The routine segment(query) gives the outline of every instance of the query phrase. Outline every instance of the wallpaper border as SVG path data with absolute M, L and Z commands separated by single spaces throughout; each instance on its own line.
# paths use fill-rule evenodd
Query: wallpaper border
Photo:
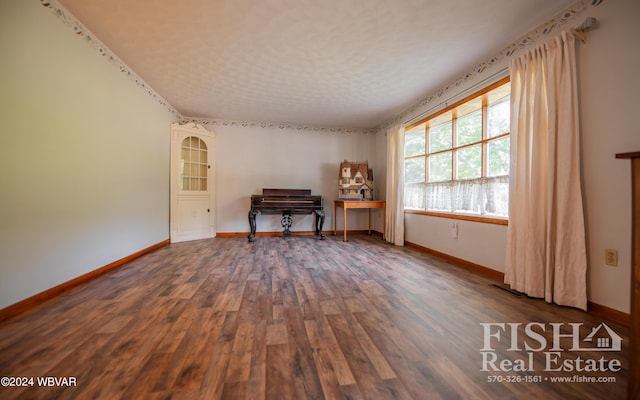
M 215 119 L 201 118 L 183 118 L 181 123 L 195 123 L 208 127 L 222 126 L 237 127 L 244 127 L 270 129 L 274 129 L 304 131 L 313 131 L 323 133 L 344 133 L 367 134 L 375 134 L 375 129 L 351 128 L 346 128 L 324 127 L 308 125 L 300 125 L 285 123 L 262 122 L 238 120 Z
M 601 4 L 605 0 L 579 0 L 566 8 L 545 22 L 505 47 L 487 60 L 477 64 L 469 71 L 462 74 L 452 81 L 416 103 L 412 105 L 400 114 L 374 128 L 373 131 L 378 132 L 383 131 L 396 124 L 406 121 L 408 117 L 417 118 L 413 114 L 417 111 L 428 105 L 440 101 L 435 106 L 449 100 L 445 96 L 455 89 L 490 70 L 490 68 L 500 64 L 503 60 L 508 59 L 537 42 L 543 37 L 547 37 L 556 32 L 567 23 L 576 19 L 587 11 L 588 6 L 595 7 Z M 499 75 L 494 71 L 492 71 L 494 75 Z M 452 92 L 452 96 L 457 95 Z M 492 75 L 486 78 L 491 78 Z
M 178 118 L 182 118 L 179 112 L 171 105 L 114 53 L 106 46 L 89 30 L 68 11 L 60 4 L 53 0 L 40 0 L 40 4 L 45 7 L 50 9 L 64 24 L 71 27 L 76 35 L 81 38 L 101 55 L 110 63 L 115 66 L 140 88 L 146 91 L 147 94 L 172 113 Z
M 335 128 L 301 125 L 282 122 L 269 122 L 234 120 L 186 117 L 182 115 L 105 45 L 67 10 L 55 0 L 40 0 L 41 5 L 52 10 L 54 14 L 66 25 L 71 27 L 76 35 L 82 38 L 102 55 L 108 61 L 126 75 L 139 87 L 144 90 L 164 107 L 175 115 L 178 120 L 182 123 L 192 122 L 211 127 L 222 126 L 279 129 L 288 129 L 305 131 L 374 134 L 403 121 L 421 108 L 437 101 L 446 101 L 445 96 L 455 89 L 477 77 L 481 76 L 495 66 L 536 42 L 542 37 L 550 35 L 569 22 L 574 20 L 585 12 L 589 6 L 595 7 L 601 4 L 604 0 L 579 0 L 541 25 L 505 47 L 489 59 L 477 64 L 469 71 L 463 74 L 433 93 L 412 105 L 400 114 L 373 128 Z
M 177 120 L 181 123 L 194 122 L 208 127 L 223 126 L 262 128 L 292 129 L 299 131 L 332 132 L 346 133 L 373 134 L 374 129 L 352 128 L 334 128 L 302 125 L 280 122 L 240 121 L 236 120 L 197 118 L 184 116 L 180 113 L 137 74 L 73 15 L 55 0 L 40 0 L 41 5 L 52 10 L 53 14 L 66 25 L 72 28 L 74 33 L 81 38 L 121 72 L 125 74 L 140 88 L 144 90 L 164 107 L 176 116 Z

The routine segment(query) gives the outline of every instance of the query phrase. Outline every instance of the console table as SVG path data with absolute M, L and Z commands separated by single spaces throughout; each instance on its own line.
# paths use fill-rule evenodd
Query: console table
M 333 235 L 336 235 L 336 220 L 337 208 L 343 208 L 343 241 L 347 242 L 347 209 L 368 209 L 369 214 L 368 223 L 368 233 L 371 234 L 371 208 L 381 208 L 383 211 L 383 224 L 382 239 L 385 240 L 386 208 L 386 202 L 382 200 L 334 200 L 333 227 Z

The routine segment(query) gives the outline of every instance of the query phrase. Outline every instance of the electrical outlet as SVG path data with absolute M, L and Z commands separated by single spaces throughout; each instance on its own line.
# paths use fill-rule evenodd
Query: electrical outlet
M 451 222 L 450 225 L 450 230 L 451 238 L 457 239 L 458 237 L 458 224 L 455 222 Z
M 611 266 L 617 266 L 618 264 L 618 251 L 614 249 L 605 249 L 605 264 Z

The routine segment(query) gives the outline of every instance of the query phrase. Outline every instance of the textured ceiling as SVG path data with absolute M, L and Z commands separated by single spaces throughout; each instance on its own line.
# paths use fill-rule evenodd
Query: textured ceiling
M 196 0 L 60 0 L 58 1 L 184 117 L 268 122 L 327 127 L 372 128 L 391 118 L 501 49 L 575 1 L 573 0 Z

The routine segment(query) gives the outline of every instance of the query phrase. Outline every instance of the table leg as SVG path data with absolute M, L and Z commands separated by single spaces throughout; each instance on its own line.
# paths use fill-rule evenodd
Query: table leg
M 371 208 L 368 208 L 368 235 L 371 235 Z
M 343 228 L 344 226 L 343 233 L 343 241 L 346 242 L 347 242 L 347 206 L 345 205 L 343 209 L 343 223 L 344 221 Z
M 336 220 L 337 204 L 336 206 L 334 201 L 333 216 L 333 234 L 335 237 L 336 233 Z

